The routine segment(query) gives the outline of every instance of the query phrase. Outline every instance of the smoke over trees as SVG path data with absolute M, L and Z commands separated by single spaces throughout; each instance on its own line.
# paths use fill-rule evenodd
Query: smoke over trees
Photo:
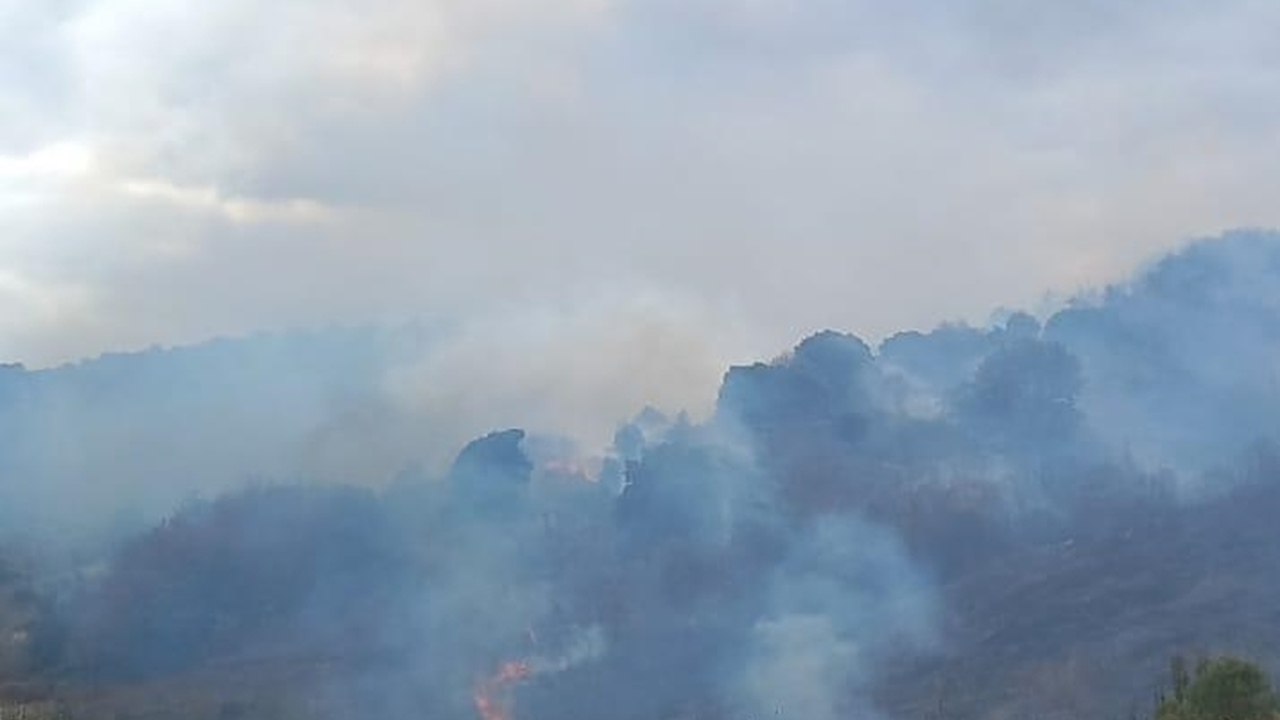
M 1253 621 L 1260 639 L 1280 640 L 1280 624 L 1267 611 L 1280 596 L 1266 569 L 1280 554 L 1266 513 L 1275 508 L 1280 343 L 1280 237 L 1247 232 L 1197 244 L 1154 264 L 1131 282 L 1075 302 L 1043 322 L 1020 313 L 991 328 L 951 326 L 891 336 L 874 350 L 854 335 L 821 331 L 774 361 L 729 369 L 712 416 L 701 423 L 647 409 L 616 429 L 614 446 L 596 455 L 567 440 L 509 428 L 472 440 L 448 466 L 404 465 L 384 484 L 356 477 L 209 487 L 167 512 L 113 507 L 114 524 L 98 518 L 91 538 L 108 550 L 86 551 L 82 542 L 29 570 L 0 570 L 0 675 L 12 682 L 143 684 L 254 664 L 290 693 L 321 699 L 309 716 L 339 716 L 360 708 L 383 717 L 483 717 L 631 719 L 918 716 L 932 701 L 921 682 L 960 687 L 946 704 L 957 718 L 1040 707 L 1002 686 L 1078 656 L 1111 671 L 1095 690 L 1112 701 L 1126 702 L 1168 653 Z M 397 416 L 374 402 L 380 376 L 406 346 L 376 332 L 304 339 L 268 339 L 110 358 L 48 371 L 0 368 L 5 475 L 105 497 L 174 501 L 175 492 L 151 485 L 201 458 L 223 469 L 259 462 L 260 477 L 301 474 L 284 456 L 302 446 L 316 459 L 345 427 L 394 427 Z M 16 522 L 25 503 L 49 508 L 44 490 L 11 481 L 1 492 L 12 536 L 39 537 L 39 530 Z M 110 448 L 138 455 L 100 469 L 75 465 Z M 190 381 L 211 375 L 261 385 L 225 393 Z M 1238 617 L 1219 616 L 1231 601 Z

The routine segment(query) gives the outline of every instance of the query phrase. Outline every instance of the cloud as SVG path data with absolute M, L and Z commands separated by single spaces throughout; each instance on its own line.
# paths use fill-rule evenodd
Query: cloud
M 315 222 L 324 221 L 330 214 L 329 209 L 317 202 L 309 199 L 294 199 L 274 202 L 223 196 L 215 187 L 182 187 L 161 181 L 131 180 L 121 184 L 117 189 L 128 195 L 169 203 L 191 211 L 221 215 L 235 222 L 268 222 L 272 221 Z
M 1053 6 L 973 0 L 947 5 L 731 0 L 683 2 L 618 0 L 298 2 L 259 4 L 86 0 L 0 6 L 0 75 L 11 90 L 0 102 L 0 219 L 8 230 L 0 249 L 9 287 L 22 287 L 28 305 L 48 309 L 4 323 L 0 344 L 5 356 L 40 365 L 114 349 L 279 327 L 440 315 L 476 321 L 513 305 L 548 312 L 619 295 L 694 298 L 712 325 L 723 315 L 751 319 L 753 346 L 713 348 L 720 364 L 771 350 L 816 327 L 837 325 L 869 336 L 957 317 L 980 320 L 998 303 L 1034 305 L 1046 288 L 1063 294 L 1119 276 L 1159 249 L 1230 226 L 1280 226 L 1273 169 L 1280 155 L 1273 84 L 1276 53 L 1265 33 L 1278 12 L 1265 4 L 1236 0 L 1209 11 L 1193 3 Z

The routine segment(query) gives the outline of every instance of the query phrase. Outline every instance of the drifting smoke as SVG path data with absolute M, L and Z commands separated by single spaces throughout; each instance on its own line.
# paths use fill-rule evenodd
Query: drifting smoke
M 540 656 L 524 659 L 504 661 L 496 672 L 478 683 L 473 695 L 475 708 L 481 720 L 507 720 L 510 716 L 504 705 L 507 700 L 505 696 L 511 685 L 545 674 L 563 672 L 579 664 L 597 659 L 604 653 L 604 635 L 597 626 L 589 630 L 576 633 L 572 643 L 563 654 L 555 657 Z
M 85 532 L 138 531 L 183 502 L 240 487 L 249 478 L 279 482 L 334 482 L 376 486 L 413 465 L 442 471 L 466 442 L 492 428 L 519 425 L 542 437 L 571 436 L 592 451 L 558 458 L 566 462 L 597 462 L 618 421 L 648 403 L 709 414 L 720 363 L 710 348 L 726 343 L 726 334 L 704 335 L 697 329 L 711 325 L 696 304 L 661 298 L 600 302 L 586 310 L 558 313 L 532 308 L 464 323 L 429 321 L 403 327 L 334 329 L 216 340 L 198 346 L 116 354 L 55 368 L 28 370 L 19 365 L 0 365 L 0 473 L 29 480 L 0 485 L 0 530 L 44 530 L 47 541 Z
M 342 671 L 295 681 L 328 703 L 313 716 L 651 720 L 770 717 L 815 720 L 877 716 L 895 664 L 948 656 L 964 641 L 963 606 L 948 605 L 993 558 L 1025 558 L 1042 549 L 1118 536 L 1177 507 L 1268 476 L 1280 409 L 1280 237 L 1244 232 L 1198 244 L 1158 262 L 1132 282 L 1080 300 L 1043 321 L 1017 312 L 993 328 L 952 326 L 891 336 L 875 350 L 851 334 L 819 332 L 776 361 L 729 369 L 710 417 L 700 422 L 648 408 L 617 428 L 609 448 L 512 428 L 467 443 L 450 466 L 439 463 L 444 417 L 385 401 L 388 377 L 400 388 L 459 371 L 478 354 L 422 356 L 445 331 L 357 331 L 219 342 L 201 348 L 112 357 L 47 371 L 0 370 L 5 477 L 1 515 L 11 529 L 25 510 L 56 508 L 55 494 L 77 493 L 93 508 L 111 508 L 109 497 L 129 498 L 151 530 L 124 533 L 106 561 L 78 556 L 47 589 L 48 604 L 25 609 L 21 646 L 6 647 L 9 673 L 132 682 L 250 661 L 265 667 L 323 659 Z M 366 440 L 388 451 L 379 461 L 326 465 Z M 329 482 L 235 487 L 241 473 Z M 156 507 L 187 501 L 154 525 Z M 464 387 L 504 384 L 508 379 L 476 377 Z M 570 365 L 578 354 L 544 356 Z
M 792 551 L 793 556 L 776 570 L 770 582 L 770 611 L 755 622 L 748 635 L 739 687 L 734 691 L 743 706 L 733 716 L 751 717 L 774 716 L 829 720 L 846 717 L 875 717 L 875 710 L 865 702 L 874 660 L 895 648 L 930 648 L 935 640 L 933 591 L 892 535 L 877 527 L 860 527 L 845 520 L 826 519 L 811 528 Z
M 481 720 L 507 720 L 510 716 L 501 704 L 503 699 L 498 697 L 511 684 L 529 678 L 531 674 L 528 664 L 522 661 L 505 661 L 497 672 L 479 683 L 474 695 L 474 703 L 477 714 Z

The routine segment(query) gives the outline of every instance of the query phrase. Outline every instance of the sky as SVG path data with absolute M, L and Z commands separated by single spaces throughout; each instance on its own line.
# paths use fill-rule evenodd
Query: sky
M 1262 0 L 1110 2 L 759 0 L 0 0 L 0 359 L 40 366 L 121 350 L 283 328 L 447 318 L 476 341 L 438 361 L 466 366 L 500 356 L 632 357 L 633 365 L 657 347 L 647 382 L 659 387 L 674 375 L 705 385 L 729 362 L 772 356 L 814 330 L 832 326 L 868 337 L 960 319 L 982 323 L 1000 306 L 1032 307 L 1120 277 L 1160 252 L 1231 227 L 1280 227 L 1280 43 L 1280 5 Z

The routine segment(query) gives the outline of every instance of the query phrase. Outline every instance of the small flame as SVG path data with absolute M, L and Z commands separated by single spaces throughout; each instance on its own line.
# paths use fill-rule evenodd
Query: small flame
M 530 676 L 532 672 L 529 664 L 519 659 L 503 662 L 495 673 L 478 684 L 473 694 L 474 705 L 481 720 L 510 720 L 509 713 L 498 696 L 507 687 Z
M 480 720 L 512 720 L 508 706 L 511 685 L 540 675 L 559 673 L 581 663 L 590 661 L 601 656 L 604 650 L 604 638 L 600 627 L 593 626 L 588 628 L 574 628 L 561 654 L 550 656 L 534 654 L 522 659 L 509 660 L 502 662 L 494 673 L 476 684 L 472 696 L 474 705 Z M 527 630 L 530 646 L 536 646 L 540 640 L 531 625 Z

